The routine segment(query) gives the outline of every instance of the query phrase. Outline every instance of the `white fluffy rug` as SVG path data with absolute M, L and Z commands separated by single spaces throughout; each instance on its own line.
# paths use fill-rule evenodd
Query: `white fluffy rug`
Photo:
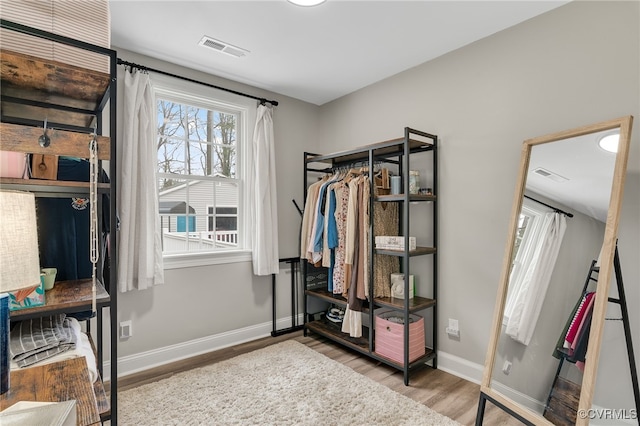
M 351 426 L 372 425 L 449 425 L 456 426 L 460 424 L 410 399 L 295 341 L 290 340 L 214 364 L 177 374 L 169 378 L 119 393 L 118 398 L 118 419 L 120 425 L 322 425 L 347 425 Z

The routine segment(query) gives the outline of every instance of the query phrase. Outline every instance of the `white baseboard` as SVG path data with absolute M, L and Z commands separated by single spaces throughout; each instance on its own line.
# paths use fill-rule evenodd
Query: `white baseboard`
M 267 322 L 251 326 L 185 342 L 165 347 L 118 358 L 118 377 L 122 377 L 153 368 L 199 355 L 222 349 L 261 338 L 270 336 L 272 331 L 272 322 Z M 276 320 L 277 329 L 284 329 L 290 327 L 292 323 L 291 317 Z M 110 361 L 105 361 L 103 370 L 105 382 L 110 380 Z M 303 316 L 301 315 L 298 323 L 302 324 Z
M 438 368 L 444 371 L 474 383 L 480 384 L 482 379 L 484 369 L 484 365 L 478 364 L 445 352 L 438 351 Z M 494 386 L 495 390 L 521 405 L 530 409 L 535 412 L 541 413 L 544 406 L 544 403 L 512 389 L 500 384 Z
M 484 367 L 483 365 L 475 363 L 454 355 L 441 351 L 437 351 L 438 368 L 446 372 L 474 383 L 479 384 L 481 383 Z

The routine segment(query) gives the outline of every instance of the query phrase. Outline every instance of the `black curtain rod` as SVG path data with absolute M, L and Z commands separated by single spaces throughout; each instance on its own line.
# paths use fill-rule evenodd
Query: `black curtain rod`
M 543 202 L 527 195 L 524 195 L 525 198 L 529 199 L 545 206 L 552 209 L 557 212 L 565 215 L 571 219 L 574 215 L 571 213 L 566 212 L 560 209 Z
M 172 77 L 183 80 L 202 85 L 227 92 L 257 100 L 262 104 L 268 102 L 274 106 L 278 106 L 278 101 L 258 97 L 230 89 L 214 85 L 204 82 L 185 77 L 148 67 L 138 64 L 130 62 L 117 58 L 117 64 L 120 65 L 128 66 L 145 71 L 153 72 Z

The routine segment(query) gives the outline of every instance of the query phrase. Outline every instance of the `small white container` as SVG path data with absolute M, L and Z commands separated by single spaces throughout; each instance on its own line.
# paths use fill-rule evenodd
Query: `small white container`
M 401 189 L 401 177 L 399 176 L 391 176 L 390 179 L 390 193 L 393 194 L 399 194 L 402 192 Z

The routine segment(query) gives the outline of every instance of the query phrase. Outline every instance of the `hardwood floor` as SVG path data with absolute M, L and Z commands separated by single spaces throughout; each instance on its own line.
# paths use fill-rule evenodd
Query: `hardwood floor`
M 118 387 L 120 391 L 131 389 L 141 385 L 159 380 L 180 372 L 221 361 L 289 339 L 295 340 L 351 368 L 355 371 L 393 390 L 425 405 L 436 411 L 465 425 L 473 425 L 475 421 L 480 386 L 440 370 L 428 368 L 420 369 L 412 373 L 409 387 L 404 385 L 402 372 L 349 350 L 317 335 L 303 336 L 302 331 L 281 336 L 265 338 L 188 359 L 128 376 L 119 380 Z M 485 410 L 484 425 L 488 426 L 501 425 L 509 426 L 523 424 L 488 402 Z

